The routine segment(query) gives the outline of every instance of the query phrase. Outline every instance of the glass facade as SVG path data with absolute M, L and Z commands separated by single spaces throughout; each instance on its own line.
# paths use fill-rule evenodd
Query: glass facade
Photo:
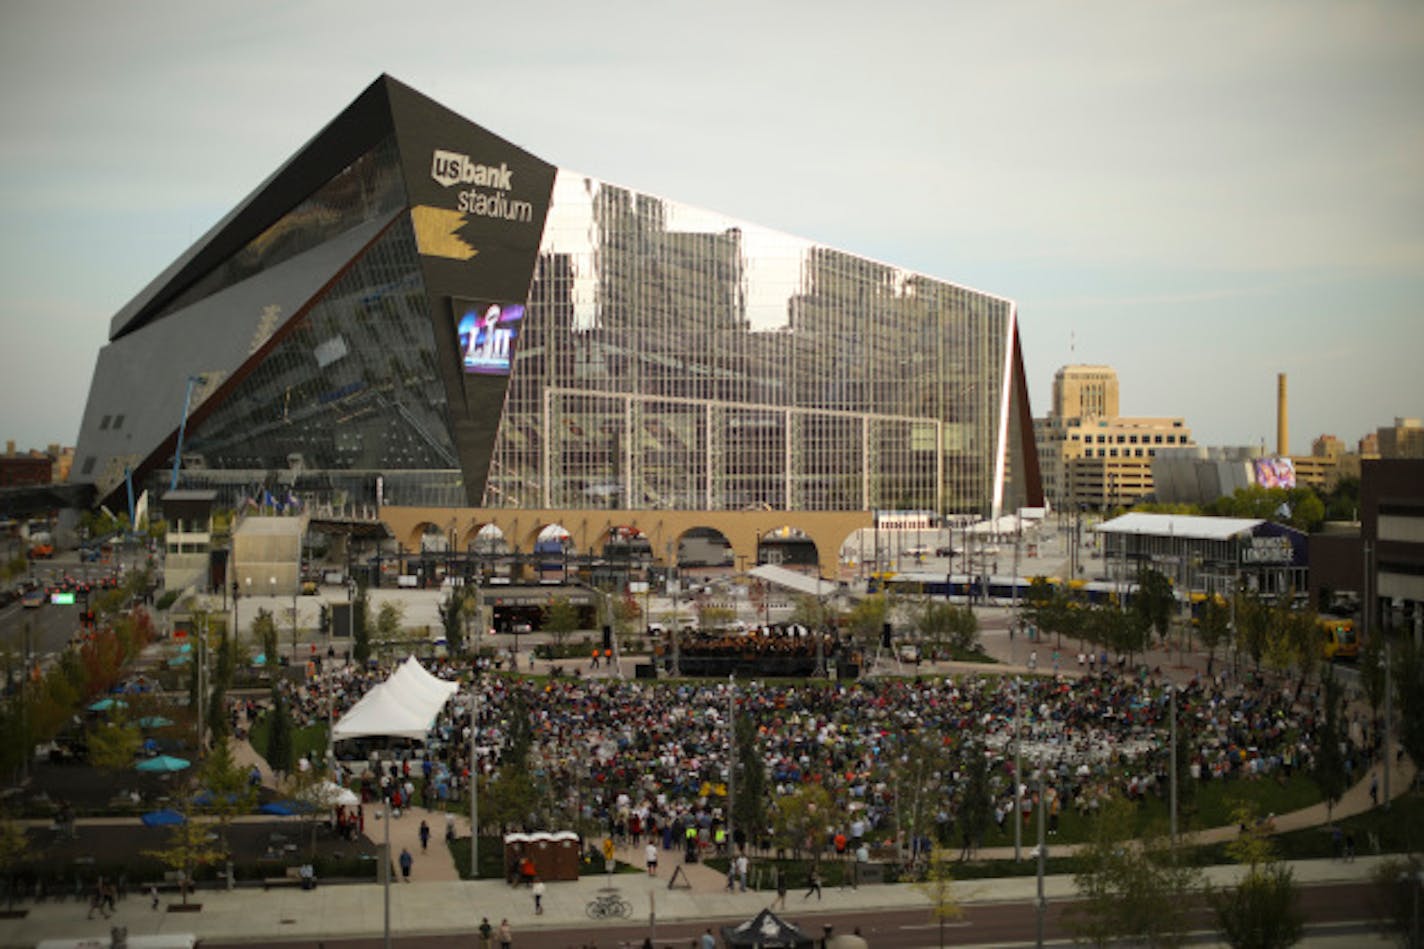
M 728 218 L 563 171 L 557 177 L 484 499 L 488 507 L 852 510 L 875 509 L 982 510 L 994 493 L 1013 314 L 1011 302 Z
M 384 77 L 117 316 L 95 372 L 76 455 L 77 474 L 112 503 L 129 476 L 163 488 L 183 423 L 183 485 L 218 489 L 225 504 L 277 485 L 312 499 L 459 507 L 577 509 L 990 512 L 1020 474 L 1023 448 L 1010 446 L 1021 423 L 1013 302 L 706 211 L 555 168 Z
M 446 390 L 437 368 L 433 335 L 413 232 L 404 214 L 300 318 L 202 425 L 198 426 L 184 451 L 201 456 L 207 469 L 260 471 L 293 469 L 327 473 L 367 494 L 380 474 L 387 474 L 390 485 L 401 484 L 411 503 L 463 504 L 464 495 L 446 410 Z

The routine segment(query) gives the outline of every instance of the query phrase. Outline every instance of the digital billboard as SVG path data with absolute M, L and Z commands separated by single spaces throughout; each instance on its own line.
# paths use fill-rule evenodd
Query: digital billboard
M 460 354 L 464 372 L 469 374 L 505 376 L 509 374 L 525 308 L 520 304 L 457 301 L 455 309 Z
M 1292 459 L 1288 457 L 1256 458 L 1253 463 L 1256 485 L 1267 488 L 1296 488 L 1296 478 Z

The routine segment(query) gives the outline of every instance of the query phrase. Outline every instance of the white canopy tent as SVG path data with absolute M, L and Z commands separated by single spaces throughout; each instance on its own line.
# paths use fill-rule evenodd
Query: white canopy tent
M 403 737 L 423 741 L 432 727 L 439 711 L 458 689 L 458 683 L 443 680 L 430 674 L 412 655 L 388 679 L 369 690 L 333 727 L 333 740 L 375 736 Z

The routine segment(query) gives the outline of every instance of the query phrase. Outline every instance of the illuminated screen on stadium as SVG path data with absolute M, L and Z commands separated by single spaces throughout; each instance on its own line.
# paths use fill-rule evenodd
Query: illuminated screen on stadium
M 487 302 L 456 301 L 457 330 L 463 368 L 466 373 L 486 375 L 509 375 L 515 346 L 524 313 L 524 305 Z

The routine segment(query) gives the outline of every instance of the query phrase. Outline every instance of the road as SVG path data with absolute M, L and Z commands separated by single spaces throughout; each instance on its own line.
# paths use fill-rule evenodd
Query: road
M 29 626 L 29 647 L 33 655 L 43 662 L 63 650 L 69 641 L 79 630 L 80 605 L 61 605 L 49 603 L 37 608 L 26 609 L 18 601 L 0 610 L 0 652 L 23 654 L 26 644 L 26 627 Z M 96 586 L 102 578 L 114 576 L 117 568 L 112 564 L 78 562 L 77 557 L 72 552 L 57 559 L 33 561 L 27 574 L 19 580 L 32 579 L 45 586 L 67 577 Z
M 932 946 L 979 946 L 1034 945 L 1037 919 L 1031 908 L 1020 903 L 970 904 L 963 918 L 944 923 L 941 943 L 941 927 L 924 908 L 910 911 L 885 910 L 838 913 L 826 907 L 835 901 L 835 891 L 827 891 L 825 900 L 808 910 L 799 892 L 788 895 L 788 909 L 781 915 L 818 941 L 829 924 L 833 935 L 859 931 L 875 949 L 921 949 Z M 1368 918 L 1373 888 L 1367 883 L 1319 885 L 1303 888 L 1301 903 L 1307 918 L 1306 938 L 1300 945 L 1310 945 L 1313 939 L 1350 934 L 1362 935 L 1374 931 Z M 585 927 L 558 929 L 520 929 L 513 940 L 522 949 L 563 949 L 567 947 L 637 947 L 651 934 L 648 924 L 620 926 L 592 921 Z M 656 926 L 654 945 L 672 947 L 695 946 L 698 936 L 710 925 L 720 944 L 720 927 L 741 921 L 736 919 L 711 919 L 701 922 L 680 921 Z M 466 949 L 477 944 L 472 933 L 421 936 L 392 936 L 392 946 L 409 949 Z M 280 943 L 291 949 L 374 949 L 384 943 L 381 935 L 363 939 L 301 940 Z M 1064 924 L 1064 914 L 1073 904 L 1065 901 L 1048 904 L 1045 925 L 1045 944 L 1071 945 L 1071 936 Z M 1193 913 L 1191 929 L 1200 935 L 1190 941 L 1200 944 L 1215 944 L 1216 926 L 1209 910 L 1200 905 Z M 245 947 L 251 944 L 205 940 L 204 946 L 214 949 Z

